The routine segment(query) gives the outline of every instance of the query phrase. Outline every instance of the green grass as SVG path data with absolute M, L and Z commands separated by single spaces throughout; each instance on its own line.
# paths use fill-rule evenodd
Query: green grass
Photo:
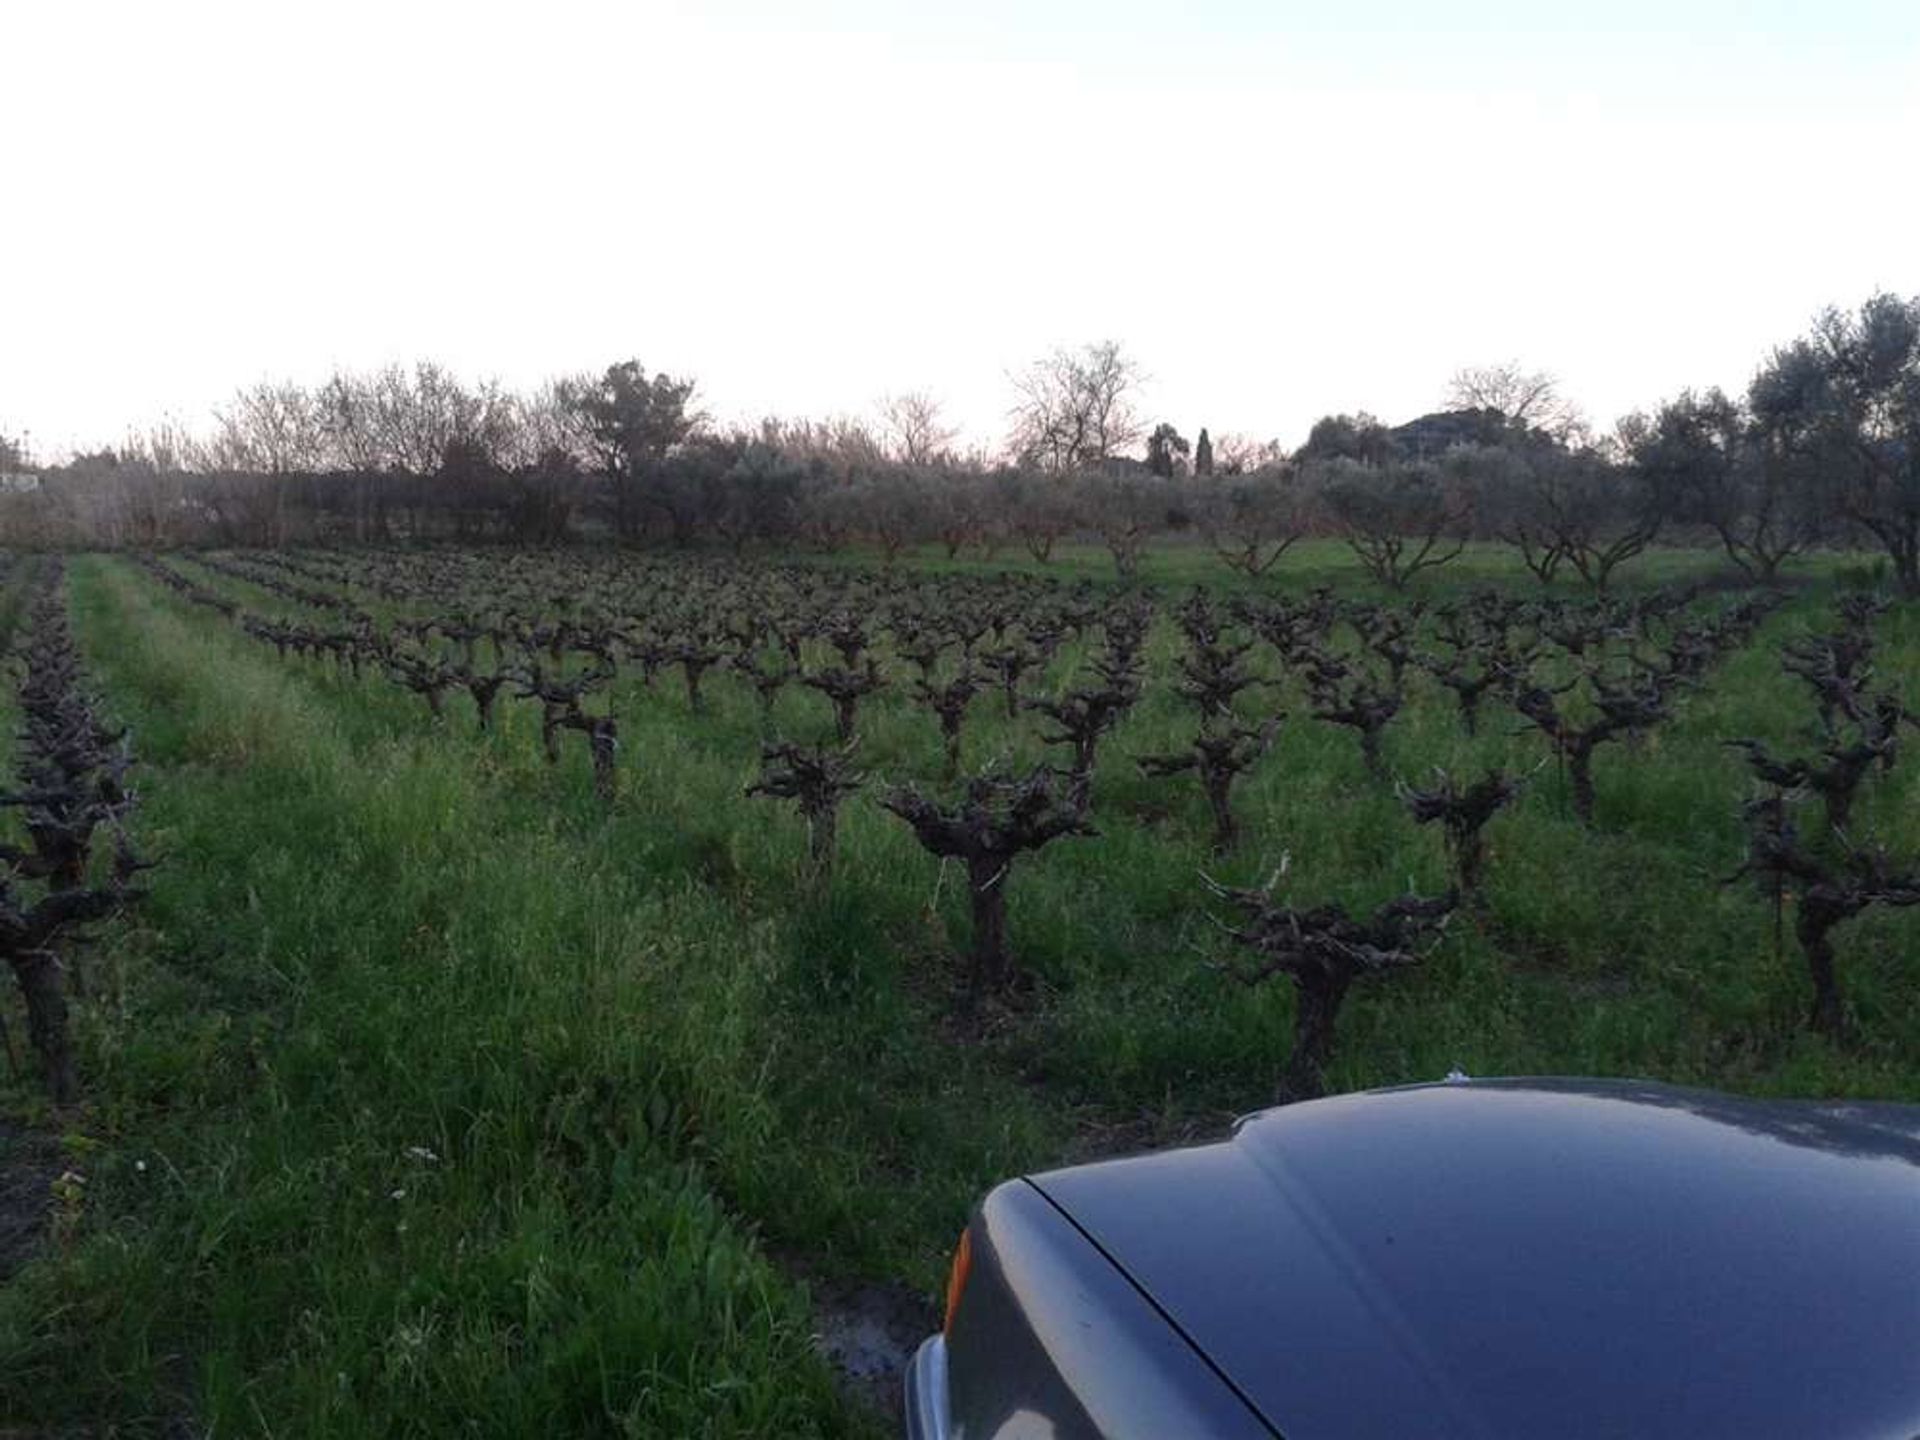
M 1301 539 L 1265 576 L 1253 580 L 1230 570 L 1197 534 L 1166 539 L 1144 551 L 1138 577 L 1145 584 L 1174 588 L 1199 584 L 1215 589 L 1303 590 L 1320 584 L 1338 587 L 1343 593 L 1390 594 L 1364 576 L 1349 545 L 1336 538 Z M 931 573 L 994 575 L 1013 570 L 1064 580 L 1115 581 L 1117 571 L 1110 553 L 1097 542 L 1077 541 L 1059 544 L 1046 564 L 1037 564 L 1017 545 L 1004 547 L 990 559 L 971 551 L 950 559 L 939 546 L 904 549 L 895 563 L 902 568 Z M 1481 585 L 1538 588 L 1514 546 L 1481 541 L 1468 543 L 1456 559 L 1417 574 L 1406 588 L 1409 595 L 1433 595 Z M 1619 569 L 1612 588 L 1628 594 L 1667 584 L 1727 578 L 1733 573 L 1720 550 L 1699 546 L 1655 545 Z M 1851 552 L 1829 551 L 1806 556 L 1786 568 L 1788 582 L 1831 580 L 1844 572 L 1854 584 L 1885 583 L 1884 564 Z M 880 564 L 878 556 L 856 549 L 803 558 L 817 564 L 866 568 Z M 1579 578 L 1569 570 L 1556 578 L 1554 589 L 1561 593 L 1583 593 Z
M 426 735 L 361 746 L 307 683 L 234 637 L 180 616 L 120 567 L 76 566 L 77 609 L 98 669 L 154 771 L 141 827 L 171 861 L 120 960 L 131 972 L 87 1035 L 97 1128 L 112 1139 L 89 1178 L 89 1203 L 103 1212 L 65 1257 L 20 1278 L 0 1306 L 9 1419 L 44 1423 L 117 1422 L 138 1428 L 184 1413 L 221 1434 L 835 1434 L 846 1422 L 823 1369 L 808 1353 L 805 1307 L 704 1178 L 703 1108 L 753 1099 L 717 1094 L 686 1038 L 647 1022 L 679 973 L 732 969 L 738 994 L 768 954 L 695 886 L 655 886 L 563 835 L 552 817 L 495 803 L 484 767 Z M 749 1009 L 702 1032 L 718 1063 L 745 1068 L 723 1045 L 752 1045 Z
M 811 898 L 802 882 L 803 827 L 786 808 L 743 797 L 763 734 L 823 735 L 827 702 L 789 688 L 768 722 L 743 683 L 710 676 L 708 714 L 690 716 L 676 676 L 615 687 L 622 742 L 619 802 L 600 807 L 574 737 L 558 770 L 541 761 L 534 708 L 502 699 L 498 733 L 478 735 L 463 697 L 437 728 L 412 694 L 275 655 L 112 559 L 73 565 L 76 623 L 113 708 L 133 722 L 146 769 L 140 829 L 168 857 L 149 904 L 109 949 L 107 999 L 84 1013 L 90 1159 L 86 1214 L 68 1246 L 0 1296 L 1 1416 L 22 1424 L 114 1420 L 134 1431 L 183 1413 L 222 1434 L 839 1433 L 858 1426 L 810 1350 L 799 1270 L 905 1282 L 932 1296 L 969 1201 L 997 1178 L 1113 1144 L 1204 1130 L 1271 1097 L 1292 1019 L 1285 987 L 1244 990 L 1211 968 L 1228 955 L 1198 877 L 1253 882 L 1290 854 L 1292 894 L 1362 904 L 1445 882 L 1441 844 L 1363 772 L 1354 737 L 1308 719 L 1296 693 L 1274 752 L 1237 793 L 1247 840 L 1216 862 L 1197 785 L 1140 777 L 1128 756 L 1178 747 L 1193 722 L 1164 681 L 1176 640 L 1163 622 L 1151 642 L 1156 683 L 1104 750 L 1093 810 L 1101 834 L 1021 859 L 1011 878 L 1012 940 L 1036 984 L 1010 1005 L 962 1018 L 954 949 L 966 941 L 963 887 L 865 794 L 847 804 L 833 889 Z M 1744 773 L 1725 736 L 1792 740 L 1811 711 L 1774 661 L 1776 642 L 1823 617 L 1825 578 L 1776 614 L 1640 752 L 1601 751 L 1597 827 L 1579 826 L 1551 766 L 1493 827 L 1488 917 L 1459 924 L 1424 968 L 1354 993 L 1330 1079 L 1341 1090 L 1467 1072 L 1634 1074 L 1760 1093 L 1920 1097 L 1920 916 L 1872 915 L 1840 932 L 1859 1042 L 1842 1050 L 1803 1033 L 1806 987 L 1791 943 L 1776 955 L 1767 906 L 1718 880 L 1741 862 Z M 1461 737 L 1448 695 L 1419 679 L 1386 747 L 1396 772 L 1497 761 L 1534 771 L 1543 749 L 1493 706 L 1479 741 Z M 862 707 L 862 763 L 878 777 L 938 775 L 935 722 L 894 692 Z M 1910 760 L 1864 799 L 1861 818 L 1898 850 L 1920 854 L 1920 764 Z M 997 692 L 981 698 L 966 735 L 966 764 L 1040 757 L 1032 721 L 1002 719 Z M 1884 676 L 1920 669 L 1920 614 L 1910 605 L 1882 622 Z M 1333 546 L 1306 549 L 1284 583 L 1353 582 L 1352 564 Z M 1153 556 L 1147 574 L 1173 587 L 1220 571 L 1198 550 Z M 1427 594 L 1502 575 L 1492 557 L 1421 581 Z M 225 577 L 214 584 L 262 613 L 299 612 Z M 1097 575 L 1104 555 L 1073 551 L 1053 571 Z M 1069 646 L 1040 685 L 1063 687 L 1084 652 Z M 1648 573 L 1688 573 L 1701 559 L 1661 555 Z

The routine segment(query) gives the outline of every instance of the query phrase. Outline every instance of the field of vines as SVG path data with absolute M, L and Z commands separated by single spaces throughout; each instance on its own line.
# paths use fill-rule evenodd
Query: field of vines
M 98 1426 L 117 1434 L 884 1434 L 886 1420 L 832 1362 L 834 1317 L 888 1295 L 895 1323 L 932 1326 L 950 1244 L 983 1189 L 1017 1172 L 1219 1134 L 1236 1113 L 1329 1092 L 1466 1075 L 1632 1075 L 1758 1094 L 1920 1099 L 1920 729 L 1920 606 L 1887 601 L 1835 563 L 1780 591 L 1734 586 L 1704 557 L 1662 557 L 1644 583 L 1593 599 L 1477 560 L 1391 596 L 1309 543 L 1260 582 L 1160 565 L 1158 583 L 1114 585 L 1089 556 L 1015 569 L 557 550 L 207 552 L 10 559 L 0 619 L 10 630 L 8 861 L 0 937 L 18 976 L 53 954 L 66 980 L 56 1058 L 16 994 L 6 1000 L 11 1073 L 0 1137 L 32 1163 L 52 1219 L 0 1291 L 0 1426 Z M 57 871 L 43 759 L 78 722 L 35 723 L 51 675 L 89 707 L 79 792 L 93 847 Z

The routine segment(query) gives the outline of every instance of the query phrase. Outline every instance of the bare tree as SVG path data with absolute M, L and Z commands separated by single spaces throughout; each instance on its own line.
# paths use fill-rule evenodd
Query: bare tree
M 318 422 L 325 441 L 327 464 L 348 474 L 352 481 L 353 531 L 356 541 L 386 538 L 386 489 L 378 483 L 378 475 L 394 466 L 376 423 L 371 388 L 365 377 L 338 371 L 315 394 Z
M 373 422 L 371 398 L 364 378 L 347 371 L 337 371 L 313 394 L 317 420 L 323 438 L 325 462 L 329 467 L 370 474 L 387 467 L 388 461 Z
M 279 477 L 320 468 L 327 460 L 328 436 L 325 412 L 319 398 L 292 382 L 264 382 L 237 393 L 229 407 L 216 413 L 217 430 L 205 454 L 210 468 L 218 471 L 274 477 L 261 488 L 260 539 L 269 544 L 282 544 L 288 535 L 287 488 Z
M 1558 378 L 1549 371 L 1525 369 L 1518 361 L 1509 360 L 1500 363 L 1463 367 L 1450 378 L 1442 402 L 1451 410 L 1498 410 L 1509 422 L 1542 432 L 1563 443 L 1572 443 L 1584 438 L 1590 426 L 1577 404 L 1562 393 Z
M 364 381 L 369 421 L 390 469 L 410 478 L 440 477 L 449 481 L 476 481 L 495 472 L 495 458 L 508 446 L 516 421 L 516 408 L 510 396 L 491 380 L 470 386 L 440 364 L 422 361 L 410 368 L 389 366 Z M 442 490 L 450 498 L 470 502 L 472 483 L 447 486 L 403 485 L 411 534 L 424 535 Z M 461 516 L 459 529 L 466 530 L 471 516 Z M 449 468 L 448 457 L 459 457 Z
M 756 437 L 762 444 L 804 462 L 831 481 L 847 481 L 890 464 L 887 441 L 862 419 L 841 415 L 819 420 L 766 417 L 761 420 Z
M 1138 439 L 1144 428 L 1133 401 L 1144 376 L 1138 364 L 1124 353 L 1117 341 L 1108 340 L 1089 344 L 1077 350 L 1057 349 L 1012 379 L 1018 396 L 1011 413 L 1010 449 L 1019 460 L 1056 474 L 1068 473 L 1103 460 Z
M 927 391 L 908 391 L 883 397 L 879 406 L 879 430 L 894 458 L 913 466 L 930 465 L 947 454 L 959 433 L 958 429 L 945 422 L 940 402 Z
M 155 475 L 174 475 L 204 471 L 210 468 L 210 447 L 169 416 L 150 425 L 130 429 L 120 447 L 121 458 L 144 465 Z M 0 473 L 5 471 L 4 437 L 0 437 Z
M 1225 476 L 1249 475 L 1262 471 L 1283 472 L 1292 458 L 1288 449 L 1277 439 L 1261 439 L 1242 433 L 1230 432 L 1213 439 L 1213 473 Z
M 504 465 L 520 468 L 555 463 L 555 457 L 563 456 L 577 465 L 592 465 L 596 460 L 594 428 L 583 407 L 582 398 L 591 393 L 597 381 L 590 375 L 551 378 L 530 394 L 515 398 L 513 422 L 497 456 Z
M 216 413 L 217 432 L 211 447 L 213 462 L 217 468 L 277 475 L 318 469 L 325 455 L 326 432 L 318 399 L 302 387 L 290 382 L 264 382 L 238 392 L 229 406 Z

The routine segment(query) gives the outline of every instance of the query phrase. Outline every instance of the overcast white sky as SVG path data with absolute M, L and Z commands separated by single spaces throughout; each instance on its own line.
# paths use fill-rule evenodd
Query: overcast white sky
M 694 378 L 719 417 L 866 411 L 887 390 L 928 388 L 977 439 L 998 440 L 1010 398 L 1006 374 L 1052 345 L 1115 337 L 1149 369 L 1152 418 L 1299 440 L 1318 414 L 1365 408 L 1394 421 L 1431 407 L 1458 365 L 1511 357 L 1552 370 L 1602 420 L 1690 385 L 1742 386 L 1766 349 L 1799 333 L 1820 305 L 1920 289 L 1920 5 L 1911 0 L 1600 0 L 1580 6 L 1524 0 L 1087 3 L 535 3 L 40 3 L 0 0 L 0 431 L 29 431 L 43 457 L 169 415 L 195 425 L 240 384 L 425 357 L 517 386 L 626 357 Z

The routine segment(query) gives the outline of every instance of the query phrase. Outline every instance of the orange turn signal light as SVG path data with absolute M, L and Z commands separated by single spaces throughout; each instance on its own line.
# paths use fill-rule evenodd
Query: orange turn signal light
M 942 1334 L 950 1334 L 957 1309 L 969 1277 L 971 1266 L 971 1233 L 969 1228 L 962 1232 L 952 1259 L 946 1294 L 946 1305 Z

